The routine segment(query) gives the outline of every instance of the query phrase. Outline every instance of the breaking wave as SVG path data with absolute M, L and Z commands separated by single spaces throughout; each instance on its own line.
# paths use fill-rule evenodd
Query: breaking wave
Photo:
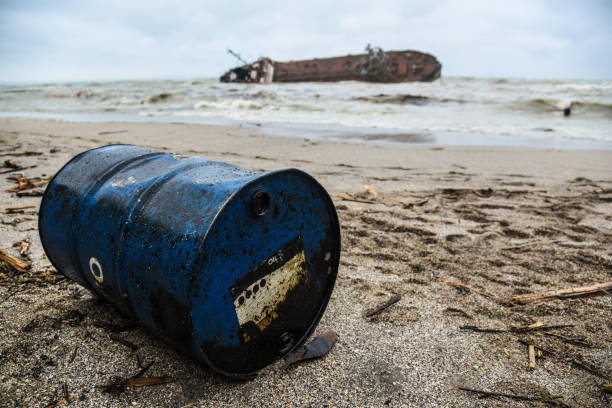
M 603 114 L 608 117 L 612 119 L 612 104 L 592 102 L 573 101 L 571 105 L 572 109 L 576 108 L 576 110 L 582 110 L 589 113 L 594 113 Z
M 203 109 L 201 110 L 212 109 L 222 111 L 229 109 L 236 110 L 260 110 L 266 107 L 268 104 L 245 99 L 235 99 L 233 100 L 226 100 L 218 102 L 204 100 L 196 103 L 193 107 L 195 109 Z
M 535 98 L 528 101 L 526 105 L 529 110 L 533 110 L 535 112 L 547 112 L 562 111 L 569 108 L 572 112 L 572 114 L 590 114 L 603 115 L 612 118 L 612 104 L 599 102 L 594 102 L 578 100 L 557 99 L 549 98 Z
M 353 97 L 351 101 L 367 102 L 377 104 L 386 104 L 409 105 L 423 106 L 432 103 L 446 103 L 450 102 L 457 103 L 467 103 L 474 102 L 467 99 L 453 98 L 443 98 L 414 94 L 401 94 L 397 95 L 377 94 L 379 95 Z

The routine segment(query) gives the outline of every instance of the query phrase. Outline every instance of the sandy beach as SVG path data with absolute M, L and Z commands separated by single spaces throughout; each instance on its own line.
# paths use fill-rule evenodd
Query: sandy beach
M 27 169 L 0 175 L 0 249 L 19 257 L 19 242 L 29 239 L 30 246 L 25 258 L 32 268 L 24 274 L 2 265 L 0 283 L 0 407 L 80 406 L 85 407 L 369 407 L 540 406 L 603 407 L 612 405 L 612 396 L 602 386 L 612 382 L 612 296 L 555 299 L 518 305 L 513 296 L 612 282 L 612 150 L 568 150 L 486 147 L 433 147 L 404 144 L 373 144 L 325 141 L 267 135 L 255 128 L 175 123 L 81 123 L 0 117 L 0 167 L 8 160 Z M 56 272 L 45 257 L 38 237 L 37 214 L 41 196 L 21 196 L 7 191 L 18 184 L 11 176 L 48 178 L 79 152 L 111 143 L 127 143 L 225 161 L 259 172 L 295 166 L 313 175 L 333 197 L 342 229 L 342 257 L 335 291 L 316 333 L 328 327 L 339 333 L 339 341 L 326 357 L 285 368 L 279 361 L 250 382 L 229 381 L 190 360 L 137 326 L 115 334 L 100 322 L 118 325 L 129 321 L 91 293 Z M 168 384 L 105 392 L 99 386 L 134 375 L 151 362 L 146 375 L 170 377 Z M 364 312 L 397 294 L 401 300 L 369 319 Z M 482 396 L 461 387 L 523 397 Z M 528 344 L 536 345 L 536 366 L 529 369 Z M 136 351 L 112 338 L 117 336 L 138 347 Z M 11 212 L 6 208 L 34 206 Z

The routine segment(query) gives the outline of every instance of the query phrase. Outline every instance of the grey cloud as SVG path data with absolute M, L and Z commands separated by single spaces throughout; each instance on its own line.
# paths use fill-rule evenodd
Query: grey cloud
M 0 78 L 1 82 L 216 76 L 237 62 L 225 53 L 227 46 L 241 52 L 245 59 L 253 59 L 264 55 L 281 60 L 361 52 L 367 43 L 390 49 L 417 49 L 433 53 L 443 62 L 443 75 L 611 78 L 612 58 L 612 3 L 605 1 L 525 1 L 501 2 L 448 0 L 439 2 L 389 0 L 338 2 L 311 1 L 275 2 L 264 0 L 256 2 L 146 1 L 112 1 L 3 2 L 0 6 Z

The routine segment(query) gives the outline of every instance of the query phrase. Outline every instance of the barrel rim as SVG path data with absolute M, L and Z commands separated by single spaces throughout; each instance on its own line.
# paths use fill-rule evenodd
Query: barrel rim
M 215 215 L 202 239 L 202 243 L 198 249 L 198 254 L 195 259 L 199 259 L 203 248 L 207 241 L 207 237 L 221 215 L 232 200 L 248 187 L 264 178 L 270 177 L 279 174 L 293 173 L 310 180 L 322 193 L 322 197 L 327 203 L 333 225 L 332 228 L 335 237 L 334 242 L 336 248 L 333 254 L 335 258 L 332 263 L 334 273 L 331 274 L 328 283 L 328 290 L 325 294 L 319 308 L 301 338 L 290 349 L 268 364 L 281 359 L 304 344 L 312 334 L 322 318 L 334 289 L 338 273 L 341 253 L 341 234 L 340 225 L 336 209 L 331 197 L 325 188 L 314 177 L 302 170 L 295 168 L 285 168 L 261 173 L 256 177 L 250 180 L 232 193 L 224 202 Z M 203 350 L 198 346 L 199 354 L 211 369 L 225 376 L 236 379 L 250 379 L 255 377 L 257 373 L 264 369 L 267 365 L 255 371 L 247 373 L 234 373 L 223 370 L 213 364 Z M 193 306 L 193 293 L 192 286 L 197 272 L 194 267 L 192 271 L 189 287 L 189 304 Z M 190 318 L 193 319 L 192 311 L 194 307 L 190 307 Z

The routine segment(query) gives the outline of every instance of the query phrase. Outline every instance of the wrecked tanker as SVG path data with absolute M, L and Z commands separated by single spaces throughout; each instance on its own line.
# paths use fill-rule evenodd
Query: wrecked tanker
M 253 63 L 240 66 L 228 71 L 220 78 L 221 82 L 262 83 L 279 82 L 329 82 L 350 80 L 389 83 L 422 81 L 427 82 L 433 81 L 439 78 L 441 74 L 441 65 L 435 57 L 429 54 L 411 50 L 405 51 L 384 51 L 380 48 L 367 46 L 365 54 L 318 59 L 284 62 L 277 62 L 267 58 L 262 58 Z
M 103 297 L 182 352 L 231 377 L 248 378 L 267 365 L 301 346 L 312 333 L 325 309 L 334 286 L 340 255 L 340 232 L 334 205 L 323 187 L 309 175 L 294 168 L 257 174 L 230 164 L 127 145 L 112 145 L 81 153 L 64 166 L 48 185 L 42 200 L 39 219 L 39 229 L 45 252 L 55 267 L 68 277 Z

